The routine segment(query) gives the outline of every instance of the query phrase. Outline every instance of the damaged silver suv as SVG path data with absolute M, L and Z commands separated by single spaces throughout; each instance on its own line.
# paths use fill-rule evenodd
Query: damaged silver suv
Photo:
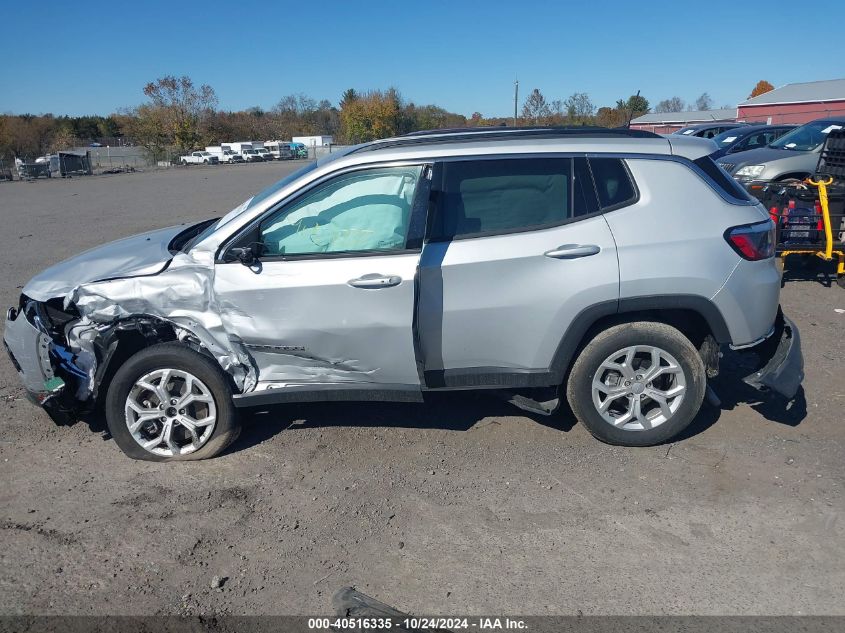
M 59 421 L 104 409 L 112 437 L 130 457 L 152 460 L 202 459 L 218 454 L 239 434 L 237 408 L 277 403 L 334 400 L 421 401 L 428 390 L 503 390 L 516 405 L 549 414 L 565 394 L 574 413 L 597 439 L 637 447 L 667 441 L 688 426 L 701 406 L 724 345 L 756 353 L 758 368 L 745 381 L 792 399 L 804 378 L 798 330 L 779 310 L 780 277 L 774 261 L 773 226 L 764 209 L 709 159 L 711 141 L 625 130 L 590 129 L 486 129 L 422 132 L 358 146 L 309 165 L 221 217 L 192 226 L 163 229 L 96 248 L 42 272 L 25 286 L 18 306 L 8 311 L 4 340 L 30 397 Z

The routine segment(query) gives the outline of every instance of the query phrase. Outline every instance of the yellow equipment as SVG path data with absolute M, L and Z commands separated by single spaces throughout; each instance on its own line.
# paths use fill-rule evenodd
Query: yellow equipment
M 833 183 L 833 177 L 823 180 L 815 180 L 808 178 L 804 182 L 817 188 L 821 213 L 821 218 L 824 234 L 823 249 L 813 248 L 787 248 L 779 252 L 782 259 L 793 254 L 813 254 L 826 261 L 831 261 L 834 255 L 838 257 L 837 272 L 837 281 L 841 284 L 840 280 L 845 276 L 845 250 L 840 249 L 834 250 L 834 241 L 831 217 L 828 197 L 827 186 Z

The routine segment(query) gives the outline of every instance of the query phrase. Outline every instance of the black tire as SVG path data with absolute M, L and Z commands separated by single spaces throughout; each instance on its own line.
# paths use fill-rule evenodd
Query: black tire
M 238 437 L 241 428 L 236 409 L 233 404 L 230 384 L 223 372 L 214 361 L 179 343 L 162 343 L 145 349 L 132 356 L 118 369 L 109 386 L 105 403 L 105 411 L 108 428 L 115 441 L 124 453 L 134 459 L 153 461 L 180 461 L 205 459 L 216 456 L 231 444 Z M 211 393 L 217 413 L 215 426 L 210 436 L 200 448 L 188 454 L 169 456 L 156 455 L 140 446 L 128 429 L 124 409 L 131 389 L 143 375 L 159 369 L 174 369 L 188 372 L 204 383 Z
M 626 446 L 649 446 L 662 443 L 676 436 L 688 427 L 701 407 L 706 389 L 706 375 L 704 365 L 696 349 L 687 337 L 674 327 L 659 322 L 634 322 L 613 326 L 599 333 L 584 347 L 572 367 L 566 387 L 567 399 L 574 414 L 597 439 L 610 444 Z M 668 419 L 651 429 L 627 430 L 616 427 L 604 419 L 593 402 L 593 379 L 605 360 L 616 352 L 635 345 L 653 346 L 665 351 L 677 360 L 686 383 L 686 392 L 677 409 Z

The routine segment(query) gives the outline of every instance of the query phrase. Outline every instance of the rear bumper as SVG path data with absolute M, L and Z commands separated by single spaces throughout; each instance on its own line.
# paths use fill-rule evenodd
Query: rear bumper
M 792 321 L 785 317 L 779 308 L 773 334 L 756 346 L 743 349 L 742 352 L 753 352 L 760 358 L 754 372 L 744 377 L 743 381 L 753 387 L 762 391 L 773 391 L 791 400 L 795 397 L 804 378 L 804 367 L 799 330 Z

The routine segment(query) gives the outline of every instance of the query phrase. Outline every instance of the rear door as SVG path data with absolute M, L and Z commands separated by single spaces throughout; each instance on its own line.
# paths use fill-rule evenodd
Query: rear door
M 418 305 L 418 333 L 425 383 L 428 388 L 475 386 L 521 386 L 549 383 L 554 356 L 564 334 L 581 311 L 603 304 L 608 313 L 616 311 L 619 288 L 619 272 L 614 239 L 600 209 L 586 157 L 559 156 L 481 157 L 470 160 L 448 160 L 436 164 L 432 184 L 432 203 L 429 233 L 420 261 L 420 295 Z M 618 186 L 610 195 L 626 197 L 630 191 Z

